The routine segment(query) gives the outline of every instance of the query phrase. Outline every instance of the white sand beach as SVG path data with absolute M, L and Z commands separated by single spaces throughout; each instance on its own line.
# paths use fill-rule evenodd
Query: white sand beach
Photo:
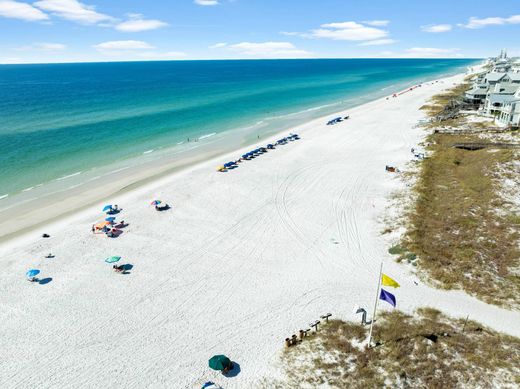
M 395 291 L 398 309 L 409 312 L 420 306 L 431 306 L 457 317 L 468 317 L 500 331 L 520 337 L 520 313 L 485 304 L 459 291 L 439 291 L 417 281 L 411 266 L 396 264 L 388 252 L 391 237 L 380 234 L 385 225 L 381 222 L 391 194 L 405 185 L 398 175 L 385 172 L 385 164 L 405 169 L 412 156 L 409 149 L 418 145 L 427 133 L 413 126 L 425 115 L 418 109 L 434 94 L 462 80 L 463 74 L 423 85 L 396 98 L 378 100 L 340 113 L 351 118 L 334 126 L 325 125 L 326 119 L 319 119 L 292 130 L 302 137 L 243 164 L 227 173 L 216 173 L 215 166 L 237 158 L 252 147 L 183 170 L 110 200 L 124 209 L 117 217 L 129 223 L 120 237 L 113 239 L 90 233 L 91 225 L 104 219 L 103 203 L 0 245 L 0 283 L 2 335 L 0 339 L 0 388 L 199 388 L 210 379 L 225 388 L 254 388 L 259 379 L 280 374 L 277 357 L 284 346 L 284 339 L 329 311 L 336 318 L 360 321 L 360 315 L 353 314 L 353 306 L 363 307 L 371 314 L 380 262 L 384 260 L 384 271 L 402 285 Z M 207 367 L 208 359 L 215 354 L 227 354 L 241 369 L 235 376 L 225 377 Z M 128 274 L 116 274 L 103 259 L 114 254 L 122 257 L 121 263 L 133 265 Z M 24 274 L 30 268 L 41 269 L 40 278 L 53 278 L 43 285 L 26 281 Z M 157 198 L 173 206 L 169 211 L 156 212 L 149 202 Z M 43 258 L 50 251 L 56 256 L 50 259 Z M 52 235 L 47 239 L 40 238 L 43 232 Z M 391 309 L 384 302 L 379 309 Z

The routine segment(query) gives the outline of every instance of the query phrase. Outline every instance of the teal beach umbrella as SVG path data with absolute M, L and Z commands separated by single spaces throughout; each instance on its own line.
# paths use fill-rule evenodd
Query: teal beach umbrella
M 229 358 L 224 355 L 215 355 L 208 361 L 210 369 L 221 371 L 223 370 L 231 365 L 231 362 Z
M 117 262 L 122 258 L 119 256 L 112 256 L 105 259 L 106 264 L 107 263 L 113 263 Z

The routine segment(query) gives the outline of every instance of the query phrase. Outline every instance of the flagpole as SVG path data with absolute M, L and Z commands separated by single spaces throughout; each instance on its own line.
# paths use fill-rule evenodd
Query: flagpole
M 381 284 L 382 272 L 383 262 L 381 261 L 379 277 L 378 278 L 378 284 L 377 291 L 375 299 L 374 308 L 370 327 L 369 334 L 368 343 L 368 347 L 371 347 L 371 342 L 373 326 L 375 320 L 376 314 L 377 306 L 379 299 Z

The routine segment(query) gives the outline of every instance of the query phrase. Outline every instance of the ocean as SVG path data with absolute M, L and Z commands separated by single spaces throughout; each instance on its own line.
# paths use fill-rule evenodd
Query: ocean
M 201 145 L 239 137 L 244 144 L 280 130 L 296 130 L 300 123 L 387 95 L 416 83 L 460 72 L 478 61 L 473 59 L 314 59 L 310 60 L 263 60 L 189 61 L 9 65 L 0 66 L 0 209 L 25 201 L 35 200 L 42 195 L 74 188 L 112 173 L 138 166 L 143 161 L 152 162 L 166 155 L 189 151 L 194 154 Z

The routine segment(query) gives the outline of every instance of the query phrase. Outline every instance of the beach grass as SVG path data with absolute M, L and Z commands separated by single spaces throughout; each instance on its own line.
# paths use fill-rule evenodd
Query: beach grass
M 407 212 L 407 232 L 399 245 L 417 255 L 413 264 L 419 267 L 424 280 L 444 289 L 461 289 L 489 303 L 509 307 L 520 307 L 517 297 L 520 293 L 520 226 L 513 205 L 503 193 L 503 181 L 515 174 L 514 161 L 520 161 L 518 150 L 504 149 L 465 150 L 452 147 L 455 143 L 490 142 L 479 135 L 469 133 L 464 135 L 433 133 L 426 138 L 428 158 L 421 162 L 414 189 L 414 204 Z M 459 100 L 470 85 L 466 81 L 432 98 L 428 104 L 422 107 L 430 116 L 437 116 L 451 100 Z M 433 122 L 424 127 L 430 130 L 441 127 L 454 129 L 479 130 L 489 128 L 489 122 L 469 121 L 463 115 L 437 123 Z M 396 259 L 401 262 L 408 254 L 401 253 Z M 493 137 L 514 136 L 514 133 L 493 135 Z
M 324 387 L 339 388 L 412 388 L 514 387 L 520 383 L 520 339 L 495 332 L 471 320 L 449 318 L 438 311 L 430 308 L 421 308 L 413 315 L 407 315 L 399 311 L 383 313 L 374 326 L 374 339 L 377 343 L 376 347 L 368 348 L 362 343 L 367 337 L 368 327 L 333 319 L 319 331 L 299 344 L 286 349 L 280 357 L 287 379 L 275 383 L 264 380 L 263 387 L 291 388 L 295 387 L 306 388 Z
M 433 96 L 428 102 L 428 103 L 422 106 L 421 109 L 426 112 L 428 116 L 433 117 L 441 113 L 451 100 L 457 100 L 462 99 L 463 93 L 470 89 L 471 85 L 470 81 L 467 78 L 465 81 L 443 92 Z
M 451 147 L 455 142 L 474 142 L 481 139 L 475 136 L 457 136 L 441 134 L 433 134 L 429 138 L 431 157 L 423 161 L 415 189 L 416 195 L 415 205 L 409 215 L 409 224 L 403 245 L 418 255 L 419 268 L 427 273 L 428 278 L 437 281 L 439 286 L 449 289 L 461 289 L 489 303 L 518 308 L 517 297 L 520 293 L 520 278 L 518 272 L 520 253 L 518 242 L 520 235 L 518 215 L 511 211 L 511 205 L 501 194 L 501 179 L 509 162 L 520 159 L 516 150 L 492 150 L 486 149 L 470 151 Z

